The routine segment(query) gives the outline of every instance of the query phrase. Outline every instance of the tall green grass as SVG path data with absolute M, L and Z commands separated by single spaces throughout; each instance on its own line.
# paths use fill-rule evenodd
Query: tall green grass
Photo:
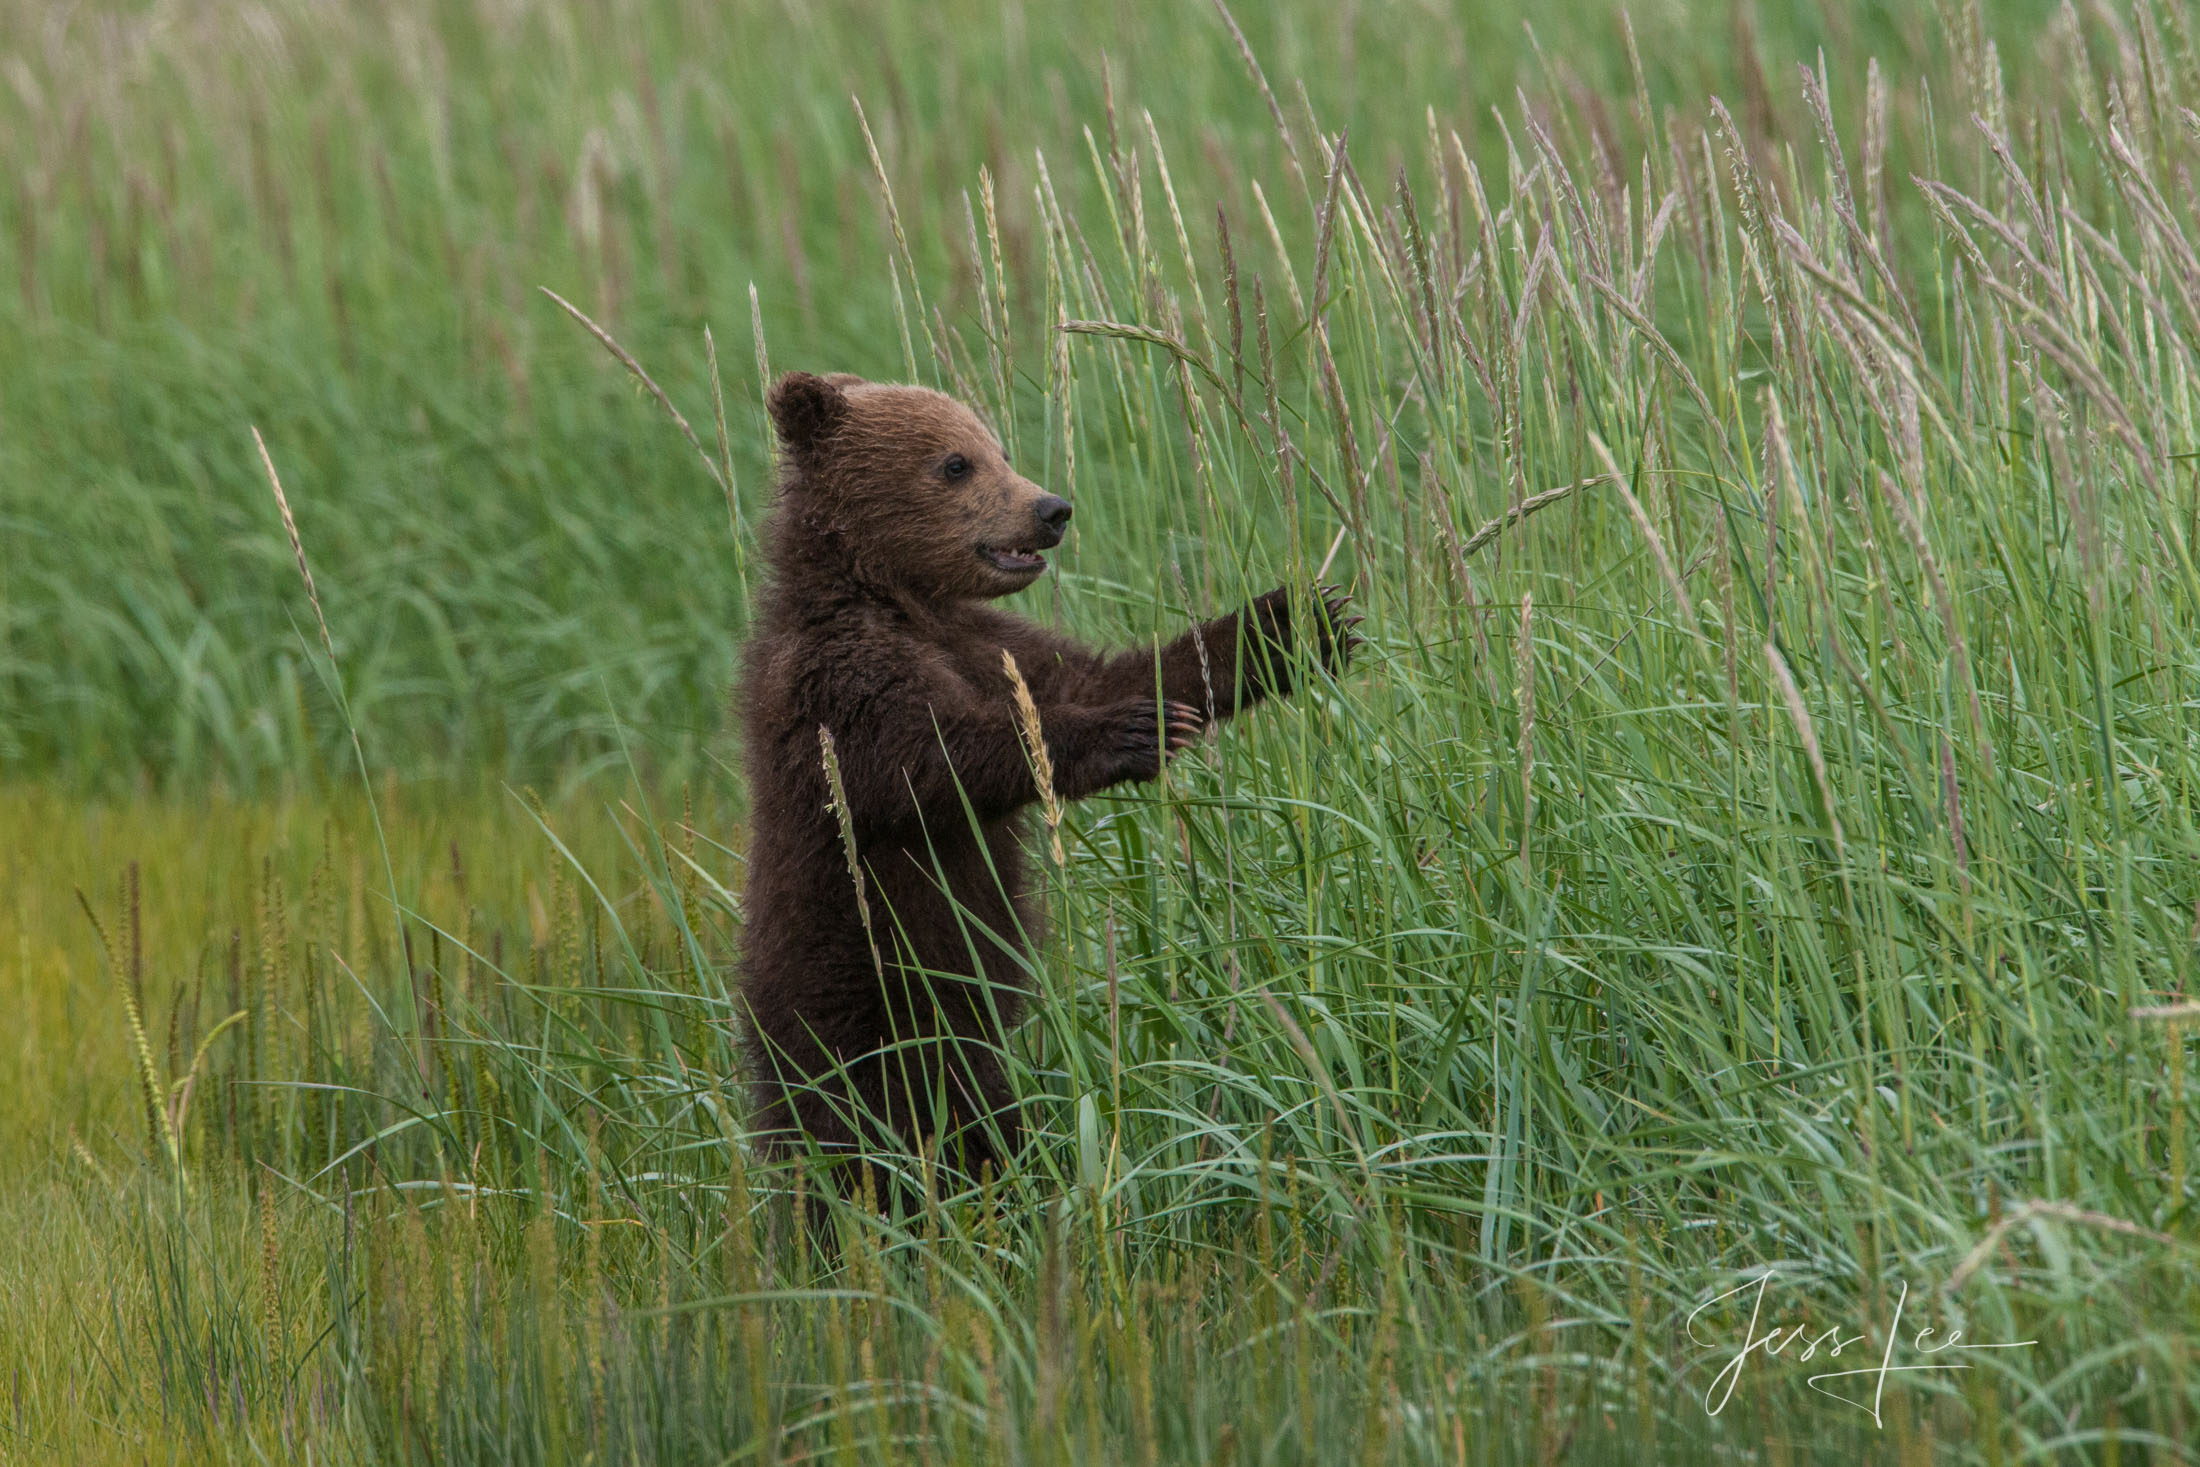
M 724 695 L 747 601 L 724 498 L 537 286 L 553 287 L 619 334 L 705 422 L 699 331 L 713 325 L 726 378 L 738 505 L 751 521 L 768 500 L 758 362 L 908 373 L 887 265 L 893 249 L 849 99 L 859 96 L 898 196 L 927 307 L 960 324 L 979 310 L 964 203 L 992 176 L 1023 363 L 1035 366 L 1045 229 L 1035 194 L 1042 149 L 1059 199 L 1103 245 L 1101 180 L 1088 165 L 1085 130 L 1104 135 L 1111 97 L 1124 151 L 1151 160 L 1142 113 L 1161 123 L 1192 228 L 1226 201 L 1248 252 L 1266 248 L 1250 190 L 1256 179 L 1296 233 L 1307 214 L 1227 29 L 1198 5 L 790 7 L 774 4 L 383 5 L 53 6 L 14 0 L 0 10 L 11 79 L 0 90 L 0 148 L 15 162 L 0 208 L 0 646 L 0 764 L 108 786 L 135 777 L 269 787 L 349 751 L 293 634 L 287 549 L 268 518 L 245 425 L 254 422 L 311 492 L 302 496 L 363 732 L 392 766 L 549 778 L 618 758 L 613 716 L 656 768 L 693 773 L 726 736 Z M 1423 150 L 1425 104 L 1488 162 L 1503 146 L 1490 112 L 1524 80 L 1541 92 L 1620 95 L 1629 73 L 1616 29 L 1600 6 L 1479 6 L 1471 18 L 1428 8 L 1289 6 L 1240 17 L 1288 107 L 1302 87 L 1331 126 L 1349 123 L 1374 186 Z M 1772 8 L 1760 22 L 1675 8 L 1637 17 L 1658 99 L 1693 107 L 1709 89 L 1774 96 L 1762 75 L 1824 43 L 1853 64 L 1930 45 L 1918 17 Z M 1150 566 L 1118 544 L 1103 564 L 1134 584 Z
M 530 900 L 493 911 L 446 871 L 427 810 L 389 811 L 390 869 L 312 885 L 308 834 L 235 946 L 257 987 L 131 999 L 148 1040 L 109 1048 L 104 1132 L 36 1179 L 47 1208 L 138 1207 L 144 1230 L 72 1242 L 116 1271 L 102 1401 L 127 1442 L 182 1421 L 210 1456 L 299 1442 L 369 1460 L 1697 1460 L 2188 1460 L 2196 1418 L 2189 995 L 2196 931 L 2200 254 L 2191 193 L 2200 73 L 2185 9 L 2163 5 L 2044 24 L 2003 57 L 1974 13 L 1931 36 L 1836 34 L 1823 70 L 1769 65 L 1769 26 L 1702 85 L 1674 25 L 1549 58 L 1471 137 L 1412 88 L 1452 75 L 1438 20 L 1370 18 L 1405 68 L 1381 88 L 1298 20 L 1247 29 L 1256 76 L 1218 15 L 1154 19 L 1109 94 L 1064 93 L 1077 145 L 933 178 L 907 152 L 938 102 L 862 98 L 871 139 L 829 114 L 848 194 L 851 300 L 812 291 L 822 355 L 840 310 L 875 312 L 854 365 L 934 381 L 983 405 L 1028 471 L 1078 500 L 1078 528 L 1038 609 L 1084 631 L 1137 640 L 1322 565 L 1356 584 L 1372 645 L 1352 676 L 1240 721 L 1148 790 L 1072 810 L 1018 1068 L 1036 1137 L 1019 1170 L 892 1220 L 834 1203 L 834 1248 L 798 1227 L 803 1178 L 757 1165 L 744 1146 L 726 962 L 741 925 L 738 790 L 691 810 L 663 792 L 708 769 L 707 720 L 672 738 L 626 641 L 484 603 L 440 675 L 396 674 L 425 643 L 362 614 L 343 582 L 425 517 L 375 521 L 342 487 L 392 441 L 262 418 L 327 601 L 340 671 L 376 759 L 619 758 L 624 779 L 573 779 L 609 811 L 512 799 L 484 868 Z M 646 399 L 614 411 L 593 343 L 546 313 L 540 359 L 566 362 L 576 449 L 650 464 L 667 516 L 477 547 L 540 598 L 634 582 L 615 613 L 677 640 L 677 566 L 708 555 L 730 602 L 762 466 L 737 460 L 735 515 Z M 1719 1415 L 1706 1410 L 1768 1270 L 1772 1319 L 1913 1349 L 1921 1326 L 2013 1347 L 1889 1384 L 1881 1421 L 1810 1391 L 1798 1353 L 1753 1362 Z M 598 248 L 594 311 L 705 425 L 701 341 L 649 312 Z M 338 750 L 315 632 L 240 641 L 290 657 L 300 726 L 219 767 L 239 781 Z M 141 682 L 73 672 L 87 769 L 168 765 L 106 700 Z M 81 1396 L 49 1325 L 26 1335 L 18 1432 L 56 1440 Z M 267 577 L 245 601 L 310 617 L 262 490 L 239 469 L 222 477 Z M 139 968 L 126 896 L 92 899 L 119 995 Z M 236 1010 L 180 1131 L 161 1122 L 201 1036 Z M 446 526 L 536 503 L 522 484 L 452 497 Z M 1012 10 L 995 32 L 1004 77 L 1042 31 Z M 632 32 L 642 50 L 709 32 L 669 10 Z M 563 432 L 539 377 L 523 454 Z M 1180 110 L 1133 103 L 1133 78 L 1157 71 Z M 708 311 L 724 370 L 744 312 Z M 892 18 L 883 36 L 913 56 L 929 22 Z M 422 744 L 442 705 L 484 721 Z M 174 964 L 228 949 L 178 932 Z M 19 757 L 75 768 L 58 736 Z M 171 828 L 144 868 L 189 860 Z

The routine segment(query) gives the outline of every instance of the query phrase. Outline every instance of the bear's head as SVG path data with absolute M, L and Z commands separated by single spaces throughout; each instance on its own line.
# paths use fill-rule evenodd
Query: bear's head
M 822 377 L 796 371 L 778 379 L 767 403 L 787 462 L 785 491 L 807 532 L 827 539 L 858 575 L 920 596 L 943 599 L 997 597 L 1019 590 L 1037 580 L 1047 564 L 1041 551 L 1060 543 L 1072 506 L 1016 473 L 996 438 L 969 408 L 938 392 L 922 387 L 870 383 L 844 373 Z

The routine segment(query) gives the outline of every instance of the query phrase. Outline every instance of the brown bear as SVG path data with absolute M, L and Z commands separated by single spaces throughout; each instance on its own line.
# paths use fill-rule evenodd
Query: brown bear
M 1041 798 L 1001 654 L 1011 652 L 1034 700 L 1058 798 L 1077 799 L 1127 781 L 1151 779 L 1210 723 L 1290 687 L 1298 657 L 1338 672 L 1355 641 L 1342 592 L 1276 590 L 1153 651 L 1101 653 L 989 605 L 1039 579 L 1072 507 L 1014 472 L 992 432 L 964 405 L 930 389 L 793 372 L 774 383 L 767 401 L 782 449 L 781 494 L 764 532 L 770 579 L 756 609 L 741 690 L 751 810 L 743 989 L 762 1143 L 772 1153 L 910 1153 L 928 1144 L 970 1178 L 1007 1163 L 1021 1130 L 1001 1056 L 1029 988 L 1027 949 L 1035 919 L 1024 903 L 1018 813 Z M 821 750 L 820 728 L 830 731 L 863 886 L 853 880 Z

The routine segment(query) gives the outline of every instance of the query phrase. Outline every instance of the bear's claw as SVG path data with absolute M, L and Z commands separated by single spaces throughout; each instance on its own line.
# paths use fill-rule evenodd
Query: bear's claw
M 1171 702 L 1165 705 L 1166 738 L 1168 754 L 1173 755 L 1190 746 L 1207 730 L 1207 719 L 1195 706 L 1178 702 Z

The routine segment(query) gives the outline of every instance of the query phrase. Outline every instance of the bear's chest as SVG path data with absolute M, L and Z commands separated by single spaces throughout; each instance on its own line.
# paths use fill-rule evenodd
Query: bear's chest
M 941 685 L 938 690 L 958 699 L 992 701 L 1010 696 L 1010 685 L 1004 670 L 1002 642 L 987 630 L 946 618 L 911 620 L 904 627 L 904 671 L 923 666 L 929 680 Z
M 972 697 L 991 700 L 1009 696 L 1011 689 L 1004 669 L 1003 649 L 996 645 L 970 643 L 954 646 L 947 660 L 947 665 L 960 690 Z

